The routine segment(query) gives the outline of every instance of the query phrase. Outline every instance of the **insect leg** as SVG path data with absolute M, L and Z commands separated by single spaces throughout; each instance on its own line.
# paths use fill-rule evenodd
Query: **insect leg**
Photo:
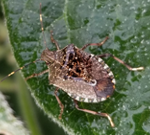
M 122 64 L 127 68 L 132 71 L 143 70 L 144 70 L 144 67 L 141 67 L 133 68 L 127 64 L 123 61 L 116 57 L 111 54 L 105 53 L 107 54 L 97 55 L 100 57 L 111 57 L 117 61 Z
M 115 126 L 110 116 L 106 113 L 99 113 L 91 110 L 85 109 L 83 109 L 79 108 L 79 107 L 76 100 L 74 100 L 75 105 L 76 109 L 84 112 L 91 113 L 91 114 L 100 116 L 107 117 L 110 122 L 111 126 L 114 127 Z
M 58 51 L 59 49 L 60 51 L 59 45 L 55 39 L 53 37 L 53 31 L 51 29 L 50 34 L 50 38 L 52 43 L 54 43 Z
M 50 69 L 47 69 L 39 73 L 35 73 L 25 78 L 25 80 L 31 79 L 31 78 L 39 76 L 44 74 L 50 71 L 48 70 Z
M 60 110 L 59 119 L 63 118 L 62 117 L 63 112 L 64 108 L 64 106 L 61 102 L 58 96 L 57 95 L 58 89 L 60 88 L 56 88 L 55 92 L 54 93 L 57 101 L 61 109 Z
M 98 43 L 92 43 L 84 45 L 81 49 L 82 50 L 86 49 L 88 46 L 94 46 L 92 45 L 97 46 L 102 46 L 108 39 L 108 37 L 106 37 L 102 42 Z

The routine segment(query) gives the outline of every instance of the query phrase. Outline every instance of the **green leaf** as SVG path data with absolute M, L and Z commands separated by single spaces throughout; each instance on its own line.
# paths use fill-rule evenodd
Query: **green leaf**
M 17 119 L 13 116 L 13 112 L 9 106 L 7 102 L 1 92 L 0 93 L 0 134 L 2 135 L 6 134 L 19 135 L 28 135 L 29 133 L 24 127 L 22 122 Z
M 36 102 L 43 111 L 66 131 L 70 134 L 80 134 L 84 135 L 91 134 L 97 135 L 108 134 L 150 134 L 149 126 L 150 128 L 150 112 L 149 108 L 150 104 L 150 92 L 149 88 L 150 84 L 149 82 L 150 78 L 150 57 L 149 53 L 150 49 L 150 41 L 149 37 L 150 33 L 150 22 L 149 24 L 150 16 L 150 2 L 141 0 L 112 1 L 108 0 L 76 0 L 72 1 L 56 0 L 42 0 L 42 11 L 45 39 L 43 39 L 39 18 L 40 5 L 40 1 L 34 0 L 29 1 L 25 0 L 20 1 L 16 0 L 3 0 L 3 4 L 6 18 L 9 35 L 15 57 L 19 65 L 20 66 L 40 58 L 41 53 L 45 49 L 44 40 L 46 40 L 48 48 L 52 50 L 56 50 L 55 46 L 50 41 L 50 30 L 53 30 L 54 34 L 54 38 L 58 41 L 60 48 L 62 48 L 71 43 L 75 44 L 76 46 L 81 47 L 88 43 L 96 43 L 101 41 L 108 35 L 110 40 L 101 47 L 90 47 L 85 51 L 97 55 L 105 53 L 111 53 L 124 61 L 134 67 L 144 66 L 146 70 L 137 72 L 130 71 L 122 65 L 111 58 L 106 60 L 106 62 L 111 68 L 115 76 L 117 84 L 116 85 L 116 90 L 111 98 L 103 102 L 96 104 L 79 103 L 80 107 L 103 112 L 110 114 L 116 126 L 115 129 L 111 127 L 108 119 L 81 112 L 75 109 L 73 102 L 70 97 L 68 97 L 66 93 L 62 91 L 59 92 L 59 98 L 65 106 L 62 120 L 59 120 L 58 117 L 60 110 L 59 106 L 55 98 L 54 93 L 55 87 L 48 85 L 48 76 L 47 74 L 28 80 L 28 84 L 31 88 L 31 93 L 35 99 Z M 44 62 L 38 62 L 31 65 L 22 71 L 25 77 L 26 77 L 34 73 L 38 73 L 48 68 Z

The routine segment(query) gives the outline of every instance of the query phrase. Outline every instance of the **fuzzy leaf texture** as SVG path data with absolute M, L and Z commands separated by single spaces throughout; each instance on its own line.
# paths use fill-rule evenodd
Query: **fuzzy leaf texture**
M 111 127 L 108 119 L 81 112 L 75 109 L 72 99 L 64 92 L 60 90 L 59 93 L 59 98 L 65 106 L 64 112 L 61 120 L 58 119 L 60 109 L 54 95 L 55 87 L 48 84 L 48 74 L 43 75 L 29 80 L 27 82 L 31 89 L 31 93 L 35 99 L 36 102 L 48 116 L 61 126 L 68 134 L 85 135 L 104 135 L 108 134 L 117 135 L 117 134 L 132 135 L 150 134 L 150 108 L 149 110 L 150 102 L 150 73 L 150 53 L 150 41 L 149 37 L 150 33 L 150 4 L 149 0 L 146 1 L 140 0 L 113 1 L 109 0 L 54 0 L 42 0 L 42 11 L 45 39 L 43 39 L 39 17 L 40 11 L 40 0 L 24 0 L 20 1 L 16 0 L 3 0 L 4 12 L 5 10 L 6 23 L 8 28 L 10 41 L 13 49 L 13 52 L 19 66 L 23 66 L 25 64 L 40 58 L 41 53 L 45 49 L 44 40 L 46 40 L 48 48 L 52 50 L 56 50 L 56 46 L 50 42 L 50 30 L 53 30 L 54 34 L 54 38 L 58 41 L 60 48 L 62 48 L 69 44 L 73 43 L 79 48 L 88 43 L 95 43 L 100 42 L 107 36 L 109 36 L 109 40 L 101 47 L 90 47 L 85 51 L 97 55 L 105 53 L 111 53 L 125 62 L 134 67 L 144 66 L 146 70 L 136 72 L 130 71 L 125 67 L 111 58 L 105 59 L 105 61 L 110 67 L 114 74 L 117 83 L 115 91 L 112 97 L 103 102 L 96 104 L 79 103 L 79 107 L 107 113 L 111 116 L 115 124 L 115 128 Z M 24 76 L 26 77 L 34 73 L 38 73 L 48 68 L 44 62 L 38 62 L 33 64 L 22 70 Z
M 4 134 L 8 135 L 12 134 L 17 135 L 21 135 L 19 134 L 25 135 L 29 135 L 29 133 L 24 127 L 22 122 L 17 119 L 13 116 L 13 112 L 9 106 L 7 102 L 1 92 L 0 93 L 0 134 L 2 135 L 6 135 Z

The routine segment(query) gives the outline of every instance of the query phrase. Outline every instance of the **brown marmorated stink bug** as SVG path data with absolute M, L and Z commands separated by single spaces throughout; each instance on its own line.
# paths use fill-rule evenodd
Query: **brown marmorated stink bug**
M 50 51 L 47 46 L 45 41 L 46 49 L 42 52 L 40 61 L 41 60 L 46 62 L 48 69 L 40 73 L 34 74 L 33 74 L 25 79 L 27 80 L 33 78 L 48 72 L 49 73 L 48 77 L 49 81 L 49 84 L 53 84 L 56 88 L 55 92 L 55 96 L 61 109 L 60 112 L 59 118 L 61 119 L 64 108 L 64 106 L 57 95 L 58 89 L 61 89 L 67 93 L 74 100 L 75 106 L 78 110 L 96 115 L 107 117 L 110 122 L 111 126 L 114 127 L 114 124 L 110 116 L 106 113 L 101 113 L 90 110 L 84 109 L 79 108 L 77 103 L 78 101 L 82 102 L 91 103 L 97 103 L 105 100 L 113 94 L 115 87 L 115 81 L 114 76 L 108 65 L 104 63 L 104 61 L 100 58 L 105 57 L 111 57 L 125 66 L 130 70 L 133 71 L 141 70 L 145 69 L 143 67 L 133 68 L 128 65 L 118 58 L 114 56 L 111 54 L 105 54 L 94 56 L 96 55 L 85 53 L 84 49 L 89 46 L 100 46 L 104 44 L 107 40 L 109 38 L 107 37 L 100 43 L 93 43 L 84 45 L 82 48 L 78 48 L 72 44 L 68 45 L 64 48 L 60 50 L 58 43 L 54 39 L 52 35 L 52 30 L 51 32 L 51 40 L 56 46 L 57 50 L 55 51 Z M 12 72 L 0 81 L 1 82 L 8 77 L 32 63 L 33 63 L 40 60 L 37 60 L 36 60 Z M 44 32 L 42 19 L 41 8 L 41 3 L 40 5 L 40 19 L 42 32 L 44 38 Z

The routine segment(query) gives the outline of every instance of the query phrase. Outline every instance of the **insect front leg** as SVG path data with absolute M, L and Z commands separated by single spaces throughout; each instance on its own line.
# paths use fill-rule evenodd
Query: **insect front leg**
M 51 29 L 50 34 L 50 38 L 52 43 L 54 43 L 58 51 L 59 49 L 60 51 L 59 45 L 55 39 L 53 37 L 53 31 Z
M 57 101 L 61 109 L 60 110 L 59 119 L 63 118 L 62 117 L 63 112 L 64 108 L 64 106 L 61 102 L 58 96 L 57 95 L 58 89 L 60 88 L 56 88 L 55 92 L 54 93 Z
M 141 67 L 133 68 L 120 59 L 116 57 L 111 54 L 106 53 L 106 54 L 99 55 L 97 56 L 102 58 L 103 57 L 111 57 L 117 61 L 122 64 L 127 68 L 132 71 L 144 70 L 144 67 Z
M 111 126 L 114 127 L 115 126 L 110 116 L 106 113 L 99 113 L 91 110 L 85 109 L 83 109 L 79 108 L 78 104 L 76 103 L 78 103 L 75 99 L 74 101 L 76 109 L 87 113 L 91 113 L 91 114 L 100 116 L 107 117 L 110 122 Z
M 44 74 L 50 71 L 48 70 L 50 69 L 47 69 L 39 73 L 35 73 L 25 78 L 25 80 L 31 79 L 31 78 L 39 76 Z
M 82 50 L 86 49 L 88 46 L 102 46 L 108 39 L 108 37 L 106 37 L 102 42 L 98 43 L 92 43 L 84 45 L 81 49 Z

